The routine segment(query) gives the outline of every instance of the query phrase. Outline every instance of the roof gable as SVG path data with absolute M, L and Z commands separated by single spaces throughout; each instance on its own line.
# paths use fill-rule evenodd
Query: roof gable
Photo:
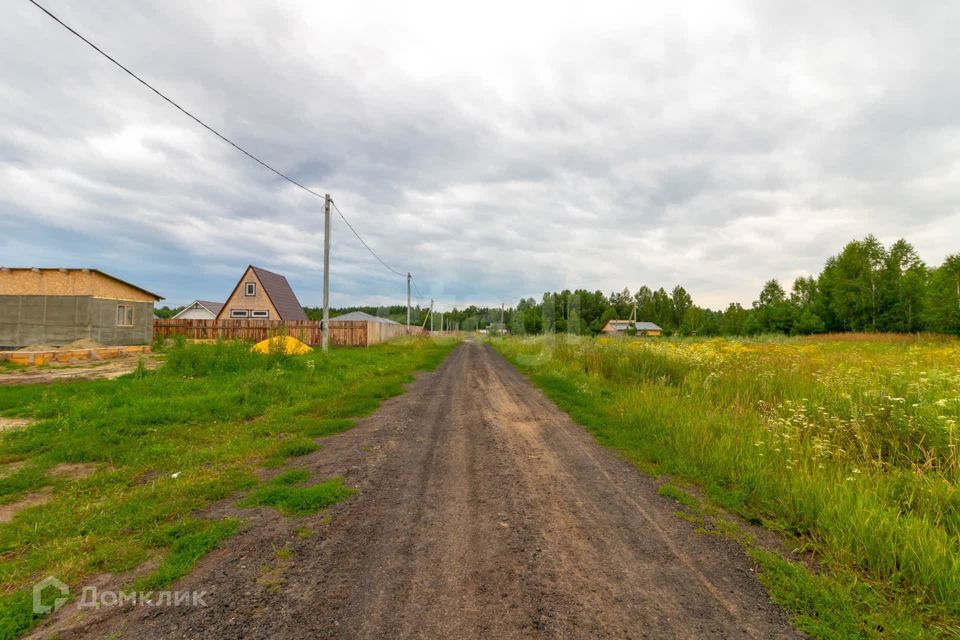
M 279 319 L 289 321 L 304 321 L 308 319 L 300 303 L 285 277 L 261 268 L 249 265 L 243 276 L 251 269 L 260 282 L 263 291 L 267 296 L 277 312 Z M 242 276 L 233 292 L 235 292 L 244 280 Z
M 194 301 L 186 305 L 177 313 L 171 319 L 179 319 L 189 311 L 194 309 L 201 308 L 211 313 L 214 317 L 215 320 L 220 311 L 225 305 L 224 303 L 200 300 L 194 300 Z

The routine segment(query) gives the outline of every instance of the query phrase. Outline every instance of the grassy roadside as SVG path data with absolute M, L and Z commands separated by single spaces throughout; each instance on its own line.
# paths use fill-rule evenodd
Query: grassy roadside
M 651 340 L 559 339 L 505 339 L 492 343 L 602 443 L 615 449 L 647 472 L 669 474 L 699 484 L 712 502 L 787 535 L 801 551 L 815 551 L 825 570 L 814 576 L 802 565 L 753 549 L 772 597 L 794 613 L 798 627 L 817 638 L 907 638 L 960 637 L 960 481 L 955 430 L 960 412 L 960 345 L 954 340 L 926 339 L 793 340 Z
M 372 413 L 383 399 L 400 394 L 414 371 L 435 368 L 456 344 L 452 341 L 408 340 L 362 349 L 342 349 L 293 357 L 250 353 L 248 344 L 185 345 L 169 350 L 166 365 L 154 372 L 140 370 L 121 379 L 0 388 L 0 415 L 36 419 L 28 428 L 0 433 L 0 504 L 14 503 L 29 495 L 52 493 L 48 503 L 19 511 L 11 523 L 0 524 L 0 638 L 14 638 L 34 624 L 29 586 L 50 574 L 75 587 L 94 574 L 128 572 L 152 559 L 159 567 L 137 581 L 139 587 L 159 588 L 188 572 L 198 558 L 239 529 L 241 522 L 200 519 L 192 514 L 218 500 L 255 485 L 258 466 L 280 466 L 289 458 L 317 449 L 317 438 L 350 428 L 357 417 Z M 270 494 L 259 487 L 254 493 L 255 504 L 274 504 L 290 513 L 304 513 L 350 494 L 336 479 L 310 487 L 279 486 Z M 91 475 L 77 479 L 57 472 L 66 465 L 88 465 Z

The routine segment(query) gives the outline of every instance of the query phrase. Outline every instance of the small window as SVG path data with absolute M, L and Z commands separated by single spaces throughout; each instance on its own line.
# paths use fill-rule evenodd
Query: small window
M 269 310 L 253 310 L 251 313 L 251 317 L 256 318 L 269 318 Z
M 256 296 L 256 283 L 252 282 L 246 282 L 245 285 L 245 295 L 251 297 Z
M 231 309 L 230 314 L 230 318 L 246 318 L 249 314 L 248 310 L 244 309 Z
M 118 304 L 117 309 L 117 326 L 133 326 L 134 322 L 134 307 L 131 305 Z

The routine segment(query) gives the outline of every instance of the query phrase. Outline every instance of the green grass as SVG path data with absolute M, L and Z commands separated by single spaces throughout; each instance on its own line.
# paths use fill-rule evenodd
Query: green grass
M 960 341 L 935 337 L 846 336 L 805 339 L 708 340 L 510 339 L 492 342 L 577 421 L 592 431 L 598 441 L 619 451 L 644 471 L 671 475 L 700 485 L 710 501 L 788 536 L 796 547 L 815 551 L 825 572 L 811 577 L 801 565 L 790 570 L 769 561 L 765 567 L 768 586 L 811 634 L 825 638 L 960 637 L 960 458 L 957 453 L 960 416 Z M 824 616 L 822 602 L 829 602 L 857 624 L 813 623 Z M 844 631 L 826 633 L 831 624 Z
M 341 478 L 335 478 L 316 484 L 304 487 L 296 486 L 288 479 L 271 482 L 254 490 L 247 498 L 240 502 L 240 506 L 269 506 L 277 508 L 287 515 L 298 516 L 309 515 L 347 498 L 356 492 L 352 489 L 345 486 Z
M 676 486 L 669 484 L 663 484 L 658 489 L 659 494 L 672 499 L 692 509 L 696 509 L 700 506 L 700 502 L 695 498 Z
M 240 522 L 230 519 L 214 521 L 187 519 L 181 522 L 161 528 L 157 531 L 152 533 L 150 543 L 155 548 L 169 547 L 169 551 L 157 569 L 149 575 L 134 582 L 134 587 L 141 590 L 158 589 L 168 586 L 172 581 L 189 573 L 196 561 L 215 547 L 222 541 L 236 533 L 240 527 Z
M 357 418 L 373 412 L 384 398 L 399 394 L 416 370 L 434 368 L 456 343 L 408 339 L 365 349 L 341 349 L 292 357 L 255 354 L 243 343 L 176 346 L 166 353 L 166 365 L 155 371 L 144 371 L 115 380 L 81 381 L 48 385 L 0 387 L 0 415 L 25 417 L 38 421 L 28 428 L 0 433 L 0 476 L 11 462 L 23 466 L 0 479 L 0 502 L 15 502 L 28 493 L 48 487 L 54 492 L 51 502 L 20 511 L 12 522 L 0 525 L 0 640 L 16 637 L 33 625 L 29 589 L 33 581 L 51 574 L 77 588 L 91 574 L 126 572 L 159 555 L 162 565 L 143 584 L 162 585 L 185 573 L 197 558 L 236 530 L 237 523 L 195 520 L 191 514 L 236 492 L 257 487 L 256 470 L 265 464 L 308 453 L 320 446 L 312 439 L 350 428 Z M 313 507 L 337 493 L 328 486 L 276 503 L 292 512 Z M 88 478 L 72 480 L 49 473 L 58 463 L 93 463 L 97 470 Z

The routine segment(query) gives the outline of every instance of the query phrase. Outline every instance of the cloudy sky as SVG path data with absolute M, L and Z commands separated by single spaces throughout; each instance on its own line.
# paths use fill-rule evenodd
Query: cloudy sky
M 507 302 L 564 288 L 614 289 L 684 285 L 700 305 L 750 304 L 764 280 L 813 273 L 848 240 L 873 233 L 886 242 L 905 236 L 929 264 L 960 250 L 960 4 L 949 2 L 516 2 L 142 2 L 45 0 L 50 10 L 197 115 L 285 173 L 332 198 L 373 249 L 398 271 L 411 271 L 422 294 L 451 305 Z M 304 304 L 320 304 L 322 274 L 323 202 L 285 182 L 211 135 L 116 68 L 24 0 L 5 0 L 0 42 L 0 264 L 12 266 L 86 266 L 100 268 L 164 295 L 170 304 L 225 298 L 248 262 L 286 274 Z M 404 302 L 406 284 L 375 261 L 340 220 L 333 220 L 332 305 Z

